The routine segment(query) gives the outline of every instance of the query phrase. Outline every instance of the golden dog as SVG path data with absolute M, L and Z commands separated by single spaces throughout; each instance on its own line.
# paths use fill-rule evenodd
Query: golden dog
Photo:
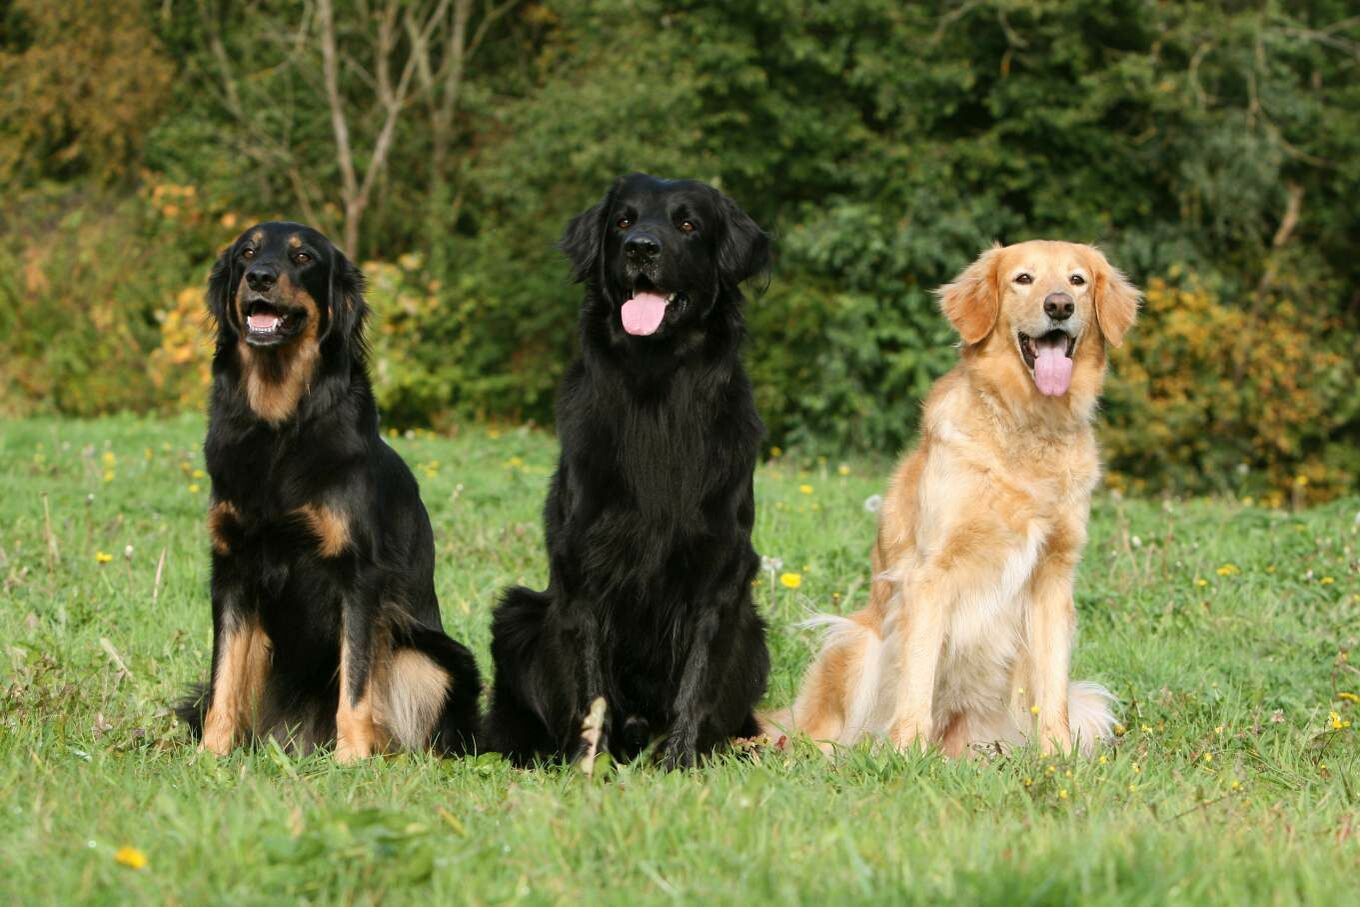
M 872 560 L 874 577 L 868 607 L 846 617 L 821 616 L 809 623 L 829 628 L 824 646 L 806 676 L 793 708 L 767 721 L 779 729 L 804 731 L 821 745 L 852 744 L 867 735 L 886 736 L 898 749 L 935 744 L 952 756 L 972 745 L 1021 743 L 1036 736 L 1044 752 L 1090 749 L 1113 727 L 1112 696 L 1099 684 L 1069 682 L 1069 664 L 1075 629 L 1073 577 L 1086 537 L 1090 497 L 1099 475 L 1098 451 L 1091 424 L 1106 367 L 1106 345 L 1118 347 L 1136 317 L 1139 293 L 1094 247 L 1062 242 L 1036 241 L 990 249 L 939 293 L 942 310 L 962 338 L 960 362 L 934 386 L 926 401 L 919 445 L 902 460 L 884 497 Z

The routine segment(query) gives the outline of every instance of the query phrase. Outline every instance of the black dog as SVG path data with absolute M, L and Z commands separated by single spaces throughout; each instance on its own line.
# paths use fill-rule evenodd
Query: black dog
M 218 328 L 205 456 L 211 480 L 213 655 L 211 681 L 178 710 L 205 749 L 221 755 L 242 739 L 272 735 L 303 750 L 334 741 L 341 762 L 361 758 L 392 746 L 459 751 L 471 740 L 481 685 L 471 653 L 443 633 L 433 582 L 434 536 L 413 475 L 395 452 L 382 441 L 366 366 L 362 273 L 314 229 L 293 223 L 264 223 L 246 230 L 217 262 L 209 281 L 208 302 Z
M 656 756 L 666 766 L 688 765 L 732 737 L 759 733 L 752 710 L 764 690 L 769 665 L 763 626 L 750 597 L 758 560 L 750 541 L 754 510 L 752 476 L 763 431 L 738 352 L 744 336 L 739 283 L 769 267 L 770 239 L 734 202 L 706 184 L 633 175 L 618 180 L 600 203 L 571 221 L 561 246 L 587 290 L 580 318 L 582 354 L 563 381 L 556 412 L 561 454 L 544 510 L 551 577 L 546 593 L 515 587 L 504 593 L 493 620 L 494 688 L 484 743 L 518 762 L 590 755 L 596 748 L 581 738 L 582 720 L 598 696 L 608 705 L 598 747 L 619 759 L 633 758 L 655 737 L 661 738 Z

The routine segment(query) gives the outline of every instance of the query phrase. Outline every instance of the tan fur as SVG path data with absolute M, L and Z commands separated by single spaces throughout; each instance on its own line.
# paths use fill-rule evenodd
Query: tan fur
M 307 309 L 308 315 L 301 334 L 285 345 L 277 348 L 259 349 L 252 347 L 242 339 L 238 345 L 244 387 L 248 405 L 262 419 L 274 425 L 280 424 L 292 416 L 304 394 L 308 392 L 320 355 L 318 332 L 320 309 L 313 297 L 304 289 L 292 284 L 286 275 L 280 275 L 278 288 L 281 299 Z M 238 324 L 245 324 L 243 279 L 235 301 Z
M 349 547 L 351 540 L 348 519 L 344 513 L 322 505 L 307 504 L 294 511 L 305 523 L 310 531 L 318 540 L 318 551 L 323 557 L 330 558 L 338 557 Z
M 382 668 L 379 677 L 375 678 L 377 693 L 375 704 L 377 723 L 396 745 L 408 749 L 420 749 L 428 746 L 448 694 L 451 679 L 448 673 L 425 655 L 410 649 L 399 649 Z
M 228 501 L 215 501 L 211 507 L 208 519 L 208 527 L 213 550 L 220 555 L 230 554 L 229 531 L 239 521 L 239 511 Z
M 251 622 L 223 629 L 222 649 L 212 687 L 212 697 L 204 720 L 203 735 L 200 749 L 224 756 L 252 727 L 259 708 L 271 661 L 271 646 L 265 633 L 257 622 Z
M 1091 423 L 1106 366 L 1105 344 L 1118 345 L 1136 315 L 1138 293 L 1094 248 L 1067 243 L 1033 242 L 989 250 L 940 293 L 942 309 L 963 339 L 960 363 L 936 384 L 926 400 L 920 442 L 900 463 L 885 495 L 872 559 L 873 581 L 868 605 L 854 615 L 817 619 L 833 627 L 789 712 L 769 719 L 781 729 L 806 731 L 826 749 L 870 735 L 885 736 L 899 749 L 931 744 L 955 756 L 973 744 L 1014 743 L 1036 737 L 1044 751 L 1070 750 L 1075 740 L 1088 751 L 1112 723 L 1101 687 L 1069 683 L 1068 667 L 1075 629 L 1071 582 L 1085 539 L 1091 493 L 1099 476 L 1098 452 Z M 1019 350 L 1016 333 L 1043 318 L 1043 298 L 1057 289 L 1074 296 L 1077 339 L 1070 390 L 1059 398 L 1041 395 Z M 1027 286 L 1013 279 L 1022 271 L 1033 278 Z
M 369 673 L 369 681 L 357 697 L 353 696 L 351 670 L 352 655 L 347 637 L 342 635 L 339 674 L 339 699 L 336 717 L 336 740 L 335 757 L 338 762 L 345 764 L 369 757 L 385 748 L 386 741 L 380 730 L 376 720 L 372 693 L 374 676 L 377 672 L 376 668 Z

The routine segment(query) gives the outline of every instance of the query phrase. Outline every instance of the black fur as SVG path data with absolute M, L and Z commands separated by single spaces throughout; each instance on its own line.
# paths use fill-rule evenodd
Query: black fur
M 443 752 L 458 752 L 471 742 L 481 683 L 470 651 L 444 634 L 433 582 L 434 552 L 432 528 L 411 470 L 379 436 L 377 412 L 365 368 L 363 274 L 319 232 L 298 224 L 268 223 L 249 229 L 221 256 L 210 277 L 208 303 L 217 327 L 208 431 L 204 447 L 214 506 L 228 502 L 236 514 L 220 521 L 211 566 L 215 678 L 222 628 L 242 619 L 258 620 L 272 645 L 272 663 L 253 733 L 275 736 L 303 749 L 334 742 L 342 628 L 357 656 L 351 694 L 357 697 L 375 663 L 405 648 L 424 655 L 452 679 L 429 745 Z M 297 345 L 308 343 L 320 348 L 304 392 L 286 419 L 265 420 L 252 408 L 243 389 L 246 368 L 255 368 L 280 380 L 297 364 Z M 296 512 L 305 505 L 324 506 L 343 516 L 350 542 L 337 556 L 323 556 L 316 537 Z M 251 346 L 242 308 L 257 304 L 286 314 L 281 339 L 253 337 Z M 196 736 L 201 736 L 212 680 L 176 709 Z M 247 284 L 246 271 L 274 274 L 274 285 L 258 293 Z
M 562 384 L 556 412 L 561 454 L 544 509 L 551 579 L 545 593 L 514 587 L 505 592 L 492 619 L 495 680 L 483 743 L 520 763 L 578 755 L 582 720 L 595 697 L 604 696 L 608 709 L 602 747 L 618 759 L 632 758 L 655 739 L 657 759 L 666 766 L 687 766 L 733 737 L 757 734 L 753 708 L 764 691 L 769 666 L 763 626 L 750 597 L 759 562 L 750 541 L 754 510 L 752 476 L 763 431 L 739 353 L 744 334 L 739 284 L 769 267 L 770 238 L 729 199 L 706 184 L 633 175 L 619 179 L 601 202 L 572 220 L 560 245 L 587 291 L 580 315 L 582 353 Z M 656 333 L 639 337 L 624 330 L 620 307 L 640 289 L 675 294 Z M 625 241 L 654 241 L 655 257 L 627 255 Z

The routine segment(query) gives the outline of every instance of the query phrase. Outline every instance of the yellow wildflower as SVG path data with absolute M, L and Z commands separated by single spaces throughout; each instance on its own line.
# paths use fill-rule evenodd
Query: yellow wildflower
M 200 491 L 200 486 L 196 483 L 191 483 L 188 487 L 188 492 L 195 494 Z
M 508 459 L 506 462 L 507 467 L 512 468 L 522 468 L 525 462 L 519 456 L 515 456 Z
M 1238 567 L 1231 563 L 1227 563 L 1218 567 L 1216 570 L 1217 575 L 1221 577 L 1231 576 L 1240 572 Z
M 851 471 L 850 467 L 846 464 L 843 463 L 838 466 L 838 474 L 843 477 L 850 475 Z
M 789 572 L 781 574 L 780 579 L 780 583 L 785 587 L 791 589 L 796 589 L 800 587 L 802 582 L 802 574 Z
M 129 845 L 124 845 L 117 850 L 114 855 L 115 861 L 124 866 L 134 869 L 139 870 L 145 867 L 148 861 L 146 855 L 140 850 Z
M 1332 729 L 1337 730 L 1348 728 L 1351 726 L 1351 721 L 1342 719 L 1341 715 L 1335 711 L 1329 711 L 1329 722 Z
M 801 484 L 799 487 L 799 491 L 804 494 L 812 494 L 814 489 L 812 485 L 808 484 Z
M 113 470 L 105 470 L 103 474 L 103 481 L 107 483 L 113 481 L 115 477 L 115 474 Z
M 1210 752 L 1205 752 L 1203 755 L 1203 762 L 1209 763 L 1213 761 L 1213 754 Z
M 1058 791 L 1058 795 L 1060 799 L 1066 800 L 1068 797 L 1068 790 L 1065 788 L 1063 788 Z
M 783 452 L 779 446 L 774 446 L 770 448 L 770 457 L 776 459 L 782 456 Z
M 111 451 L 105 451 L 101 457 L 102 464 L 106 467 L 112 467 L 116 465 L 116 455 Z
M 196 468 L 192 470 L 191 477 L 195 479 L 201 479 L 206 477 L 206 473 L 200 468 Z
M 1332 576 L 1323 576 L 1320 580 L 1321 585 L 1332 585 L 1335 581 Z
M 1200 578 L 1196 578 L 1194 581 L 1194 585 L 1201 588 L 1207 586 L 1207 580 Z
M 1344 701 L 1348 701 L 1354 703 L 1360 703 L 1360 696 L 1354 693 L 1342 691 L 1337 693 L 1337 698 Z
M 1275 565 L 1268 565 L 1265 569 L 1266 574 L 1273 574 L 1277 571 Z
M 1032 705 L 1030 708 L 1030 713 L 1037 716 L 1040 710 L 1037 705 Z
M 110 563 L 113 559 L 113 555 L 102 551 L 97 552 L 95 557 L 98 564 L 105 564 Z

